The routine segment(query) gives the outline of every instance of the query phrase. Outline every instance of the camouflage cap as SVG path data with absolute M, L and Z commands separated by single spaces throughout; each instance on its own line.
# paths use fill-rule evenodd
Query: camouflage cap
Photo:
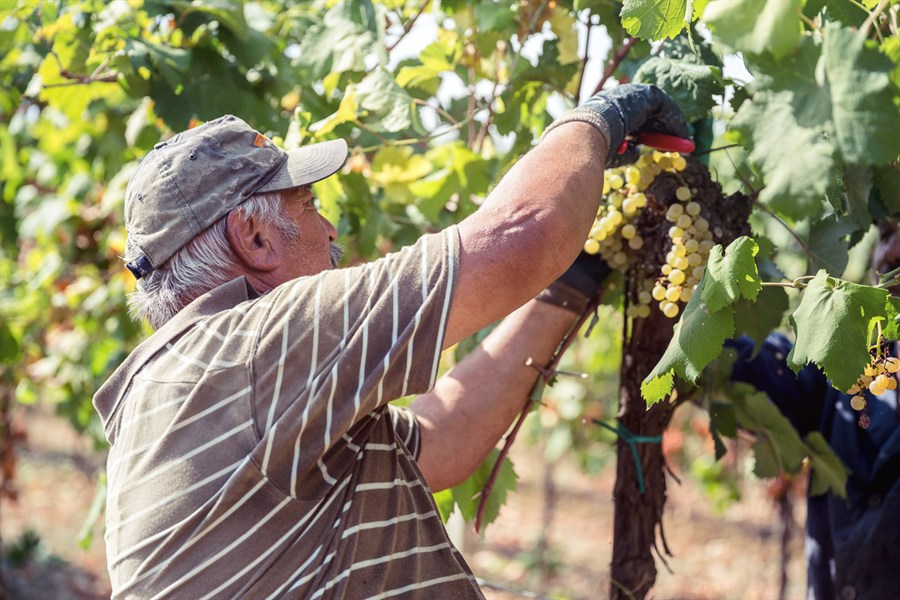
M 125 211 L 129 256 L 140 255 L 126 265 L 138 279 L 166 262 L 183 246 L 254 194 L 290 189 L 314 183 L 335 173 L 347 159 L 347 144 L 342 139 L 305 146 L 289 152 L 283 150 L 235 116 L 227 115 L 184 132 L 156 145 L 141 161 L 126 190 Z

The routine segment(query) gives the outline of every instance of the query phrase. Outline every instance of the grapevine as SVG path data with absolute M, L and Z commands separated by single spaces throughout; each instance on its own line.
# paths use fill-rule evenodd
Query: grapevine
M 886 344 L 883 338 L 879 332 L 878 341 L 869 349 L 870 361 L 854 384 L 847 390 L 847 394 L 851 396 L 850 404 L 852 409 L 860 413 L 859 422 L 860 427 L 864 429 L 868 427 L 869 418 L 866 412 L 867 405 L 866 392 L 875 396 L 897 389 L 897 379 L 895 374 L 900 370 L 900 359 L 888 355 Z
M 702 277 L 712 248 L 723 240 L 724 232 L 720 226 L 717 235 L 710 219 L 716 219 L 711 210 L 721 198 L 721 189 L 710 181 L 705 166 L 680 154 L 644 149 L 635 163 L 608 170 L 605 176 L 601 205 L 584 248 L 585 253 L 600 256 L 611 268 L 623 271 L 632 281 L 632 298 L 625 315 L 637 319 L 649 317 L 654 306 L 668 318 L 674 319 L 691 297 Z

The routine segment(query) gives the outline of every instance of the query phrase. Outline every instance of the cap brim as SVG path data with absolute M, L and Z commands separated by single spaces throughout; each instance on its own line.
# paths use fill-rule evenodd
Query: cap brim
M 311 184 L 326 178 L 338 171 L 346 161 L 348 154 L 348 146 L 344 140 L 338 139 L 304 146 L 288 152 L 288 158 L 270 180 L 256 190 L 257 193 L 284 190 Z

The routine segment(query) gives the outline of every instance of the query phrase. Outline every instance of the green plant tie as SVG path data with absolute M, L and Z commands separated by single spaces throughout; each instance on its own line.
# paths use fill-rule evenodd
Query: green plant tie
M 637 444 L 642 443 L 661 443 L 662 439 L 662 435 L 648 436 L 634 434 L 623 424 L 617 420 L 615 427 L 605 422 L 594 419 L 594 423 L 611 431 L 628 444 L 630 449 L 635 463 L 640 493 L 645 494 L 645 488 L 643 471 L 637 448 Z

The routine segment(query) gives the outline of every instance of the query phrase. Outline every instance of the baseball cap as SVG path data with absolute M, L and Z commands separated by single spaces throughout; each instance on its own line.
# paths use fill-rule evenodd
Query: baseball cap
M 348 153 L 346 141 L 336 140 L 304 146 L 288 152 L 277 146 L 238 117 L 226 115 L 184 132 L 158 144 L 143 158 L 127 186 L 125 200 L 125 219 L 129 254 L 136 250 L 140 255 L 125 266 L 139 279 L 162 265 L 196 236 L 255 194 L 290 189 L 314 183 L 332 175 L 344 164 Z

